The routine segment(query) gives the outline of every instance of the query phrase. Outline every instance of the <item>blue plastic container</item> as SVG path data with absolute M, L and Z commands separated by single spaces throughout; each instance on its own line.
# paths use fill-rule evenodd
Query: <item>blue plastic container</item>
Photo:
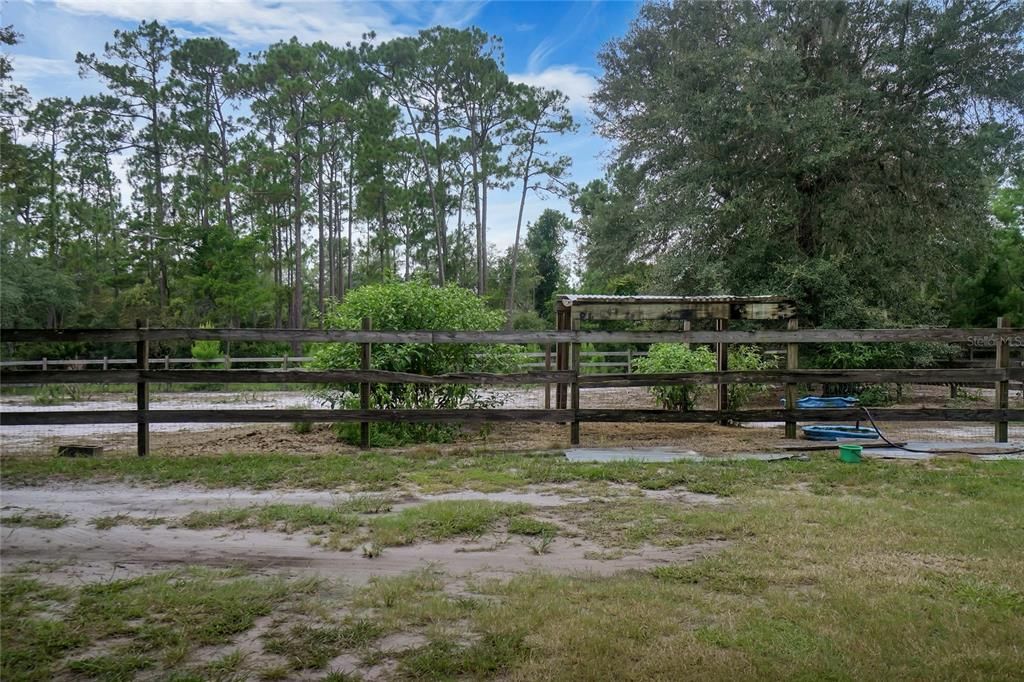
M 827 424 L 819 424 L 801 427 L 806 439 L 820 441 L 834 441 L 842 439 L 865 439 L 874 440 L 880 437 L 878 431 L 871 427 L 851 426 Z
M 840 396 L 824 397 L 816 396 L 806 396 L 797 400 L 797 409 L 804 409 L 835 408 L 844 408 L 853 407 L 859 404 L 859 400 L 855 397 L 847 396 L 844 397 Z

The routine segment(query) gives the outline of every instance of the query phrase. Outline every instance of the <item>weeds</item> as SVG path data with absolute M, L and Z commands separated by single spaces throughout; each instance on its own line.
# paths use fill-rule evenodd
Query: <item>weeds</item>
M 108 530 L 114 527 L 122 525 L 131 525 L 142 528 L 149 528 L 167 523 L 163 517 L 140 517 L 127 514 L 116 514 L 118 515 L 105 516 L 93 518 L 90 522 L 97 530 Z
M 34 513 L 24 512 L 0 518 L 0 525 L 28 527 L 40 529 L 55 529 L 63 527 L 67 525 L 71 522 L 71 517 L 54 513 L 45 512 L 41 513 Z
M 554 541 L 554 537 L 549 535 L 545 535 L 527 545 L 534 555 L 543 555 L 550 552 L 550 548 Z

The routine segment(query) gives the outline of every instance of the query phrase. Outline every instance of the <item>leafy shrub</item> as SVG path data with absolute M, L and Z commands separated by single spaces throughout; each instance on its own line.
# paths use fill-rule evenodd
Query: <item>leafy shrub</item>
M 78 384 L 47 384 L 36 389 L 33 396 L 33 403 L 37 405 L 46 406 L 64 403 L 72 403 L 91 399 L 96 388 L 96 385 Z
M 865 344 L 860 343 L 844 344 L 826 344 L 809 358 L 809 365 L 833 369 L 865 369 L 926 368 L 933 367 L 943 361 L 953 359 L 961 352 L 954 344 L 915 342 L 911 343 Z M 903 385 L 871 386 L 839 383 L 823 385 L 823 392 L 827 395 L 838 395 L 857 394 L 862 404 L 869 407 L 890 405 L 901 400 L 903 392 Z
M 870 385 L 863 388 L 856 393 L 861 405 L 867 407 L 882 407 L 891 405 L 898 401 L 902 394 L 899 385 L 881 384 L 876 385 Z
M 714 371 L 716 367 L 715 352 L 705 346 L 689 348 L 681 344 L 653 344 L 650 349 L 647 357 L 637 358 L 634 362 L 634 371 L 638 373 L 674 373 Z M 666 409 L 689 411 L 694 409 L 699 399 L 712 390 L 712 385 L 703 384 L 649 387 L 651 393 Z M 734 346 L 729 349 L 729 368 L 739 370 L 758 370 L 772 368 L 775 364 L 763 355 L 757 346 Z M 754 384 L 731 384 L 728 389 L 730 407 L 739 408 L 755 396 L 768 388 L 764 385 Z
M 223 356 L 220 346 L 220 342 L 216 340 L 201 340 L 193 342 L 191 349 L 191 357 L 196 360 L 200 361 L 197 366 L 203 363 L 208 363 L 220 360 Z M 206 323 L 199 326 L 200 328 L 207 329 L 212 329 L 212 324 Z
M 772 358 L 764 356 L 759 347 L 747 345 L 741 345 L 729 348 L 729 368 L 733 370 L 741 370 L 750 371 L 771 369 L 777 366 Z M 729 396 L 729 404 L 732 409 L 738 409 L 745 405 L 753 398 L 766 392 L 769 387 L 764 384 L 732 384 L 728 386 Z
M 813 366 L 831 369 L 852 369 L 925 368 L 932 367 L 941 361 L 955 358 L 961 352 L 955 345 L 939 343 L 913 342 L 915 343 L 887 343 L 875 344 L 853 343 L 823 345 L 810 359 Z
M 716 361 L 714 353 L 707 347 L 703 346 L 689 348 L 682 344 L 652 344 L 646 357 L 637 358 L 634 362 L 634 371 L 638 373 L 667 373 L 711 371 L 715 369 Z M 686 385 L 660 386 L 649 387 L 649 392 L 667 409 L 685 411 L 693 410 L 699 398 L 707 393 L 711 387 L 705 384 L 688 384 Z
M 324 316 L 325 329 L 360 330 L 363 317 L 371 317 L 374 330 L 498 330 L 504 325 L 504 313 L 487 309 L 483 300 L 470 291 L 453 285 L 439 289 L 421 281 L 369 285 L 350 291 L 343 302 L 333 304 Z M 429 375 L 462 372 L 512 372 L 522 363 L 521 352 L 516 346 L 494 344 L 372 344 L 370 365 L 374 369 Z M 371 393 L 371 407 L 381 409 L 451 409 L 500 405 L 503 399 L 471 385 L 422 385 L 376 384 Z M 371 430 L 373 444 L 386 445 L 426 441 L 439 442 L 450 441 L 457 432 L 455 426 L 426 424 L 382 424 L 374 424 Z M 320 369 L 352 369 L 360 367 L 360 346 L 356 344 L 316 344 L 313 350 L 313 366 Z M 329 385 L 317 391 L 316 397 L 329 407 L 359 408 L 358 385 Z M 358 442 L 359 424 L 338 424 L 338 434 L 345 441 Z

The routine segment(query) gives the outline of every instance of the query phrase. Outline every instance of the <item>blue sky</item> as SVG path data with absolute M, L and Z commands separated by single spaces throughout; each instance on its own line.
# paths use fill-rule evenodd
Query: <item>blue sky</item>
M 551 147 L 574 158 L 572 178 L 581 184 L 602 175 L 610 144 L 593 134 L 587 96 L 595 87 L 599 69 L 595 55 L 604 43 L 625 33 L 637 9 L 637 2 L 332 2 L 322 0 L 3 0 L 1 24 L 13 24 L 24 41 L 12 49 L 15 79 L 26 85 L 34 98 L 63 95 L 75 98 L 99 89 L 96 80 L 80 80 L 74 61 L 76 51 L 100 53 L 115 29 L 130 29 L 141 20 L 156 19 L 174 28 L 183 37 L 218 34 L 246 55 L 293 36 L 305 41 L 324 40 L 336 44 L 359 41 L 362 34 L 372 30 L 382 39 L 412 33 L 429 25 L 476 26 L 503 38 L 507 70 L 515 80 L 562 89 L 570 98 L 574 115 L 581 124 L 580 131 Z M 493 197 L 489 220 L 490 240 L 502 249 L 511 244 L 518 201 L 513 192 L 501 192 Z M 530 198 L 525 216 L 528 221 L 550 207 L 569 211 L 565 200 Z

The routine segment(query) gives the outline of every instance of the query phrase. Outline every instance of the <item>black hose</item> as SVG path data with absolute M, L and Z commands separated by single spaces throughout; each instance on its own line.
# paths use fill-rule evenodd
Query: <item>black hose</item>
M 888 439 L 877 425 L 867 407 L 861 406 L 861 408 L 874 429 L 885 443 L 894 448 L 913 453 L 928 454 L 953 454 L 976 455 L 1024 454 L 1024 448 L 1012 450 L 999 450 L 992 452 L 988 452 L 973 450 L 940 450 L 940 451 L 916 449 L 894 443 Z

